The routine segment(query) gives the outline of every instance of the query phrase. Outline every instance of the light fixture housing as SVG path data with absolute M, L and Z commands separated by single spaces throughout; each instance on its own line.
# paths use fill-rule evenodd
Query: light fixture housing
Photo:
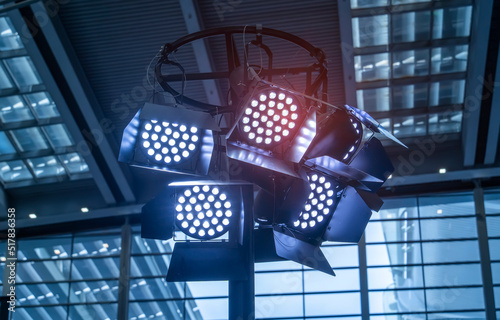
M 242 192 L 242 187 L 248 183 L 236 183 L 231 182 L 225 183 L 210 181 L 173 182 L 167 186 L 152 200 L 147 203 L 142 209 L 141 219 L 142 223 L 141 233 L 143 238 L 147 238 L 167 240 L 173 237 L 175 229 L 182 231 L 190 240 L 214 240 L 229 232 L 228 238 L 234 241 L 238 238 L 230 235 L 239 233 L 239 221 L 243 215 Z
M 201 175 L 207 175 L 214 147 L 213 132 L 220 130 L 211 116 L 207 113 L 189 110 L 180 106 L 170 105 L 161 105 L 146 103 L 136 114 L 124 130 L 119 157 L 119 161 L 135 166 L 171 172 Z
M 245 213 L 252 215 L 253 195 L 253 188 L 251 184 L 244 182 L 231 182 L 225 183 L 209 181 L 189 181 L 169 184 L 152 200 L 143 207 L 141 215 L 141 237 L 146 238 L 166 240 L 173 238 L 175 229 L 182 231 L 187 237 L 187 241 L 175 238 L 176 242 L 167 276 L 167 281 L 242 280 L 248 277 L 246 265 L 250 262 L 241 247 L 246 245 L 248 234 L 244 233 L 252 229 L 253 223 L 248 224 L 245 220 Z M 187 215 L 193 212 L 197 213 L 188 219 Z M 207 213 L 213 209 L 212 215 Z M 217 210 L 221 211 L 219 217 Z M 196 229 L 191 232 L 191 227 Z M 213 234 L 208 233 L 213 229 Z M 218 218 L 216 222 L 211 220 Z M 220 207 L 216 205 L 219 201 Z M 196 209 L 197 204 L 201 206 Z M 251 220 L 251 216 L 246 220 Z M 221 226 L 220 230 L 216 229 Z

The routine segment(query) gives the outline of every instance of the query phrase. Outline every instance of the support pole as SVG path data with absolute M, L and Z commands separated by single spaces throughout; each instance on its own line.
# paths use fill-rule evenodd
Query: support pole
M 255 261 L 254 256 L 254 248 L 253 231 L 254 227 L 253 216 L 253 196 L 252 187 L 248 186 L 244 186 L 242 189 L 243 202 L 245 206 L 242 227 L 241 249 L 244 255 L 245 259 L 244 263 L 248 277 L 246 280 L 240 281 L 229 281 L 229 319 L 234 320 L 255 320 L 255 300 L 254 277 L 254 265 Z
M 129 297 L 130 283 L 130 261 L 132 241 L 132 230 L 128 219 L 127 217 L 123 226 L 122 225 L 121 236 L 121 243 L 120 266 L 120 276 L 119 280 L 118 301 L 118 319 L 123 320 L 128 319 Z

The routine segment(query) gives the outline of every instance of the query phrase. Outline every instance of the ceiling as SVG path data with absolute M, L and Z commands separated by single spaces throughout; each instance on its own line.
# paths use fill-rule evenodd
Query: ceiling
M 145 101 L 171 101 L 167 94 L 159 93 L 152 74 L 155 58 L 162 46 L 190 33 L 209 28 L 260 24 L 297 35 L 325 52 L 328 63 L 328 102 L 337 105 L 349 104 L 365 109 L 408 145 L 408 150 L 384 139 L 397 170 L 381 192 L 386 196 L 436 190 L 470 188 L 475 180 L 482 180 L 483 186 L 498 185 L 500 174 L 499 138 L 500 102 L 495 80 L 500 66 L 497 62 L 500 34 L 491 31 L 498 25 L 499 2 L 464 0 L 391 0 L 366 1 L 360 0 L 267 1 L 191 0 L 165 1 L 85 0 L 53 1 L 22 1 L 7 3 L 1 9 L 0 86 L 0 163 L 5 206 L 15 206 L 26 227 L 59 222 L 71 222 L 137 213 L 140 204 L 150 200 L 164 183 L 172 180 L 173 176 L 165 173 L 129 167 L 116 161 L 123 129 Z M 212 38 L 200 44 L 182 47 L 174 56 L 188 73 L 227 71 L 224 42 L 220 39 Z M 186 81 L 185 95 L 201 101 L 226 103 L 227 81 Z M 273 50 L 277 67 L 291 67 L 312 61 L 301 52 L 277 43 Z M 293 76 L 279 79 L 300 87 L 299 80 Z M 253 51 L 249 58 L 259 64 L 262 56 Z M 38 216 L 37 222 L 27 219 L 32 212 Z M 243 43 L 241 36 L 235 42 Z

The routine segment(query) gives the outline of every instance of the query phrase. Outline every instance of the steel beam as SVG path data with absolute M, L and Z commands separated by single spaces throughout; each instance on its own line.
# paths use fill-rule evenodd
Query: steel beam
M 476 169 L 452 171 L 441 174 L 437 173 L 406 176 L 399 177 L 397 176 L 387 180 L 382 187 L 404 186 L 438 182 L 457 181 L 471 181 L 475 179 L 487 179 L 500 176 L 500 167 L 490 168 Z
M 486 320 L 496 320 L 494 292 L 492 274 L 490 254 L 487 229 L 485 208 L 484 203 L 484 192 L 478 180 L 476 181 L 476 185 L 474 189 L 474 198 L 479 247 L 480 260 L 481 264 L 481 272 L 483 284 L 483 289 L 486 311 Z
M 22 16 L 18 10 L 9 11 L 8 15 L 16 29 L 21 36 L 24 45 L 32 61 L 48 91 L 52 97 L 74 141 L 76 146 L 86 145 L 85 139 L 80 131 L 70 110 L 53 77 L 29 31 L 28 27 L 25 23 Z M 111 191 L 95 159 L 91 153 L 79 152 L 87 164 L 98 189 L 107 204 L 115 204 L 116 200 Z
M 493 0 L 483 0 L 474 2 L 469 50 L 468 66 L 465 93 L 464 109 L 462 134 L 464 161 L 464 166 L 471 166 L 475 164 L 480 115 L 481 111 L 483 85 L 484 79 L 487 55 L 493 4 Z
M 130 203 L 135 201 L 135 196 L 130 186 L 128 181 L 118 163 L 117 157 L 114 153 L 111 145 L 107 138 L 107 133 L 102 127 L 99 119 L 94 111 L 94 107 L 100 107 L 86 78 L 82 68 L 79 64 L 76 55 L 73 51 L 70 43 L 65 34 L 60 30 L 56 30 L 54 23 L 50 18 L 51 16 L 42 3 L 37 3 L 31 6 L 35 16 L 45 17 L 44 23 L 40 23 L 40 28 L 43 33 L 52 52 L 67 82 L 69 87 L 77 102 L 77 106 L 80 110 L 90 132 L 87 133 L 87 138 L 93 142 L 92 148 L 97 148 L 103 156 L 105 164 L 109 170 L 124 201 Z
M 340 28 L 343 68 L 345 95 L 345 100 L 346 104 L 355 106 L 357 105 L 356 94 L 355 67 L 354 69 L 354 57 L 353 36 L 350 1 L 337 1 L 338 9 L 338 15 Z
M 496 158 L 500 133 L 500 66 L 500 55 L 498 55 L 496 72 L 495 79 L 496 79 L 495 83 L 490 83 L 491 87 L 490 89 L 493 95 L 492 98 L 491 108 L 487 140 L 486 150 L 484 162 L 486 164 L 493 164 Z
M 197 6 L 194 0 L 179 0 L 188 33 L 193 33 L 202 30 L 201 18 L 198 13 Z M 209 73 L 213 72 L 212 62 L 210 56 L 207 46 L 204 40 L 200 40 L 198 41 L 193 41 L 192 45 L 199 72 L 202 73 Z M 209 104 L 221 106 L 222 104 L 222 99 L 216 82 L 212 79 L 203 81 L 203 85 L 207 98 Z

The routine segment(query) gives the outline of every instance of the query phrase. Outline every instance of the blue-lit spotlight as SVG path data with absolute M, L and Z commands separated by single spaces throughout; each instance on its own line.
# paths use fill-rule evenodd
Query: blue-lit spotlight
M 180 107 L 169 106 L 146 103 L 142 109 L 138 111 L 124 131 L 120 151 L 119 160 L 136 166 L 173 172 L 203 175 L 207 174 L 214 147 L 213 131 L 219 131 L 218 127 L 210 115 L 206 113 L 188 110 Z

